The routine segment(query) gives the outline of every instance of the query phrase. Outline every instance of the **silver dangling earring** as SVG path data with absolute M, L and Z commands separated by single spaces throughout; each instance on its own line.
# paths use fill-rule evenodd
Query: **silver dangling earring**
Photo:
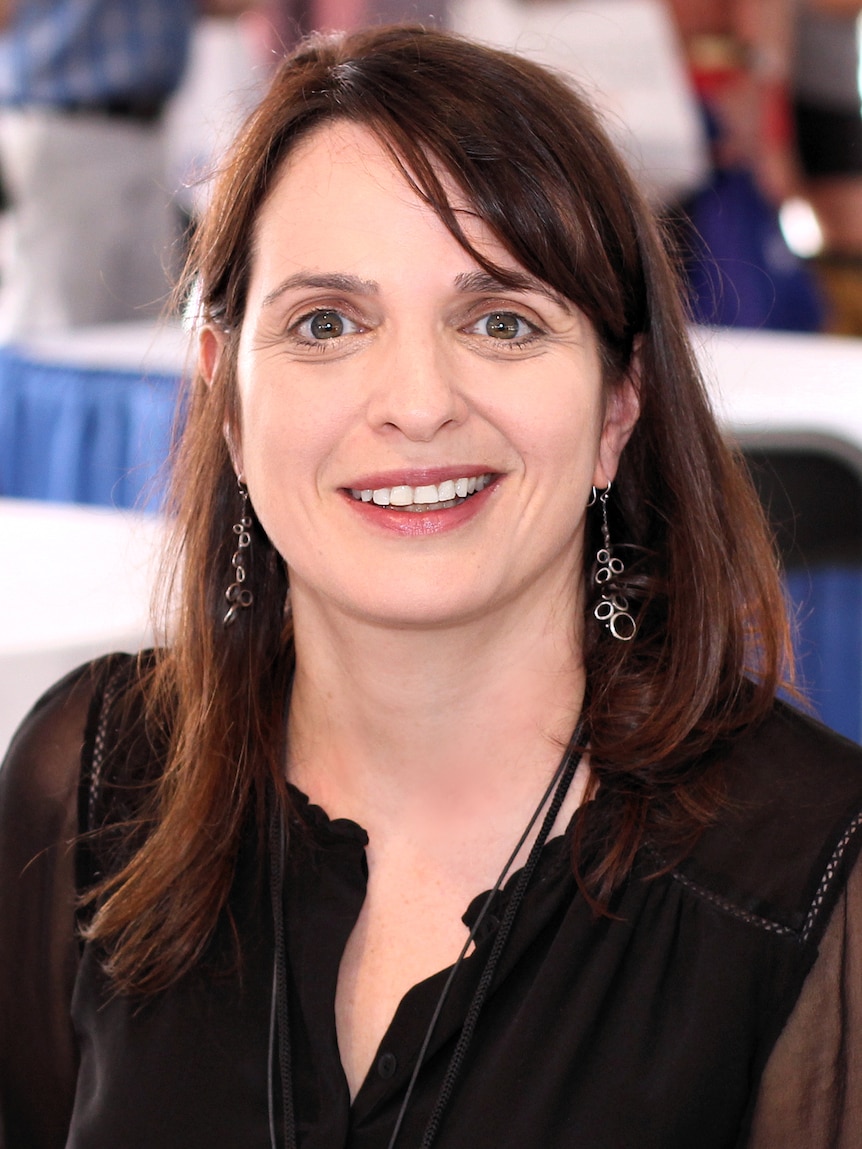
M 598 496 L 602 509 L 602 522 L 601 527 L 604 546 L 597 551 L 594 580 L 601 592 L 601 597 L 594 609 L 594 617 L 604 625 L 615 639 L 626 642 L 633 640 L 638 626 L 629 611 L 629 601 L 614 585 L 617 578 L 623 574 L 625 567 L 620 559 L 613 557 L 609 531 L 607 505 L 611 487 L 610 481 L 607 488 L 599 494 L 594 486 L 588 507 L 594 505 Z
M 246 579 L 245 554 L 251 543 L 250 531 L 252 523 L 248 507 L 248 492 L 243 481 L 238 478 L 237 482 L 242 505 L 239 521 L 233 525 L 232 530 L 236 537 L 236 548 L 231 559 L 234 580 L 228 587 L 224 595 L 229 605 L 223 619 L 223 625 L 227 628 L 234 623 L 241 610 L 250 607 L 253 602 L 253 592 L 243 585 Z

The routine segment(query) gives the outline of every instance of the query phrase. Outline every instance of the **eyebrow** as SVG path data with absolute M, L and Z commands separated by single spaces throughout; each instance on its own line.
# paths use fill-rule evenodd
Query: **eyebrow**
M 540 279 L 515 269 L 507 270 L 505 281 L 483 270 L 476 270 L 458 274 L 454 281 L 455 289 L 464 294 L 491 294 L 514 290 L 520 292 L 535 292 L 544 296 L 565 310 L 570 310 L 572 305 L 569 300 Z M 344 273 L 315 273 L 302 271 L 288 277 L 264 297 L 263 306 L 268 307 L 288 291 L 308 288 L 371 296 L 380 294 L 379 283 Z
M 270 305 L 286 292 L 297 289 L 314 288 L 363 295 L 379 295 L 379 285 L 373 281 L 365 280 L 355 276 L 337 273 L 323 274 L 307 272 L 299 272 L 287 278 L 263 298 L 263 307 Z
M 483 270 L 479 270 L 458 274 L 455 279 L 455 286 L 460 292 L 482 294 L 504 292 L 514 290 L 520 292 L 535 292 L 544 296 L 568 312 L 572 309 L 571 301 L 541 280 L 527 273 L 512 269 L 505 269 L 506 276 L 505 280 L 498 278 Z

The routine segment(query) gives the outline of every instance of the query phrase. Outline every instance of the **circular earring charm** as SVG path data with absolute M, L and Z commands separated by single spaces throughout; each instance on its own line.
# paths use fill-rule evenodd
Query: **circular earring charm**
M 228 627 L 234 623 L 241 610 L 250 607 L 253 602 L 253 592 L 244 585 L 247 574 L 245 563 L 246 553 L 250 547 L 252 520 L 248 511 L 248 492 L 242 480 L 237 479 L 242 505 L 239 521 L 233 525 L 232 530 L 236 537 L 236 548 L 231 559 L 231 565 L 233 569 L 233 580 L 224 593 L 229 606 L 223 618 L 223 626 Z
M 602 593 L 594 609 L 594 617 L 601 622 L 615 639 L 626 642 L 634 639 L 638 627 L 629 609 L 628 599 L 614 586 L 615 580 L 625 572 L 624 562 L 614 556 L 610 540 L 607 505 L 611 487 L 609 482 L 607 488 L 599 494 L 594 487 L 589 506 L 594 505 L 597 495 L 602 509 L 602 521 L 601 525 L 603 545 L 596 554 L 596 569 L 593 580 Z

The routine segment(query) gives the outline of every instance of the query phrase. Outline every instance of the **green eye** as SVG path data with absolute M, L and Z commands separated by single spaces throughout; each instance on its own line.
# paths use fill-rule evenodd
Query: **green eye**
M 326 310 L 314 313 L 308 320 L 308 328 L 310 336 L 315 339 L 322 340 L 340 337 L 345 333 L 345 323 L 343 317 L 335 310 Z

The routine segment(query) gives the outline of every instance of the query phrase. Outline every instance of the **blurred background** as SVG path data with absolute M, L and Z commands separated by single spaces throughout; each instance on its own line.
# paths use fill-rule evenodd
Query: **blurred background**
M 180 377 L 188 364 L 189 336 L 169 294 L 222 150 L 263 89 L 278 59 L 306 33 L 402 20 L 436 24 L 533 57 L 558 70 L 590 94 L 675 244 L 690 305 L 695 342 L 722 424 L 744 453 L 778 539 L 797 626 L 796 647 L 813 711 L 850 738 L 862 739 L 862 109 L 860 103 L 859 0 L 203 0 L 0 0 L 0 527 L 5 541 L 0 659 L 0 751 L 37 695 L 67 669 L 107 649 L 135 649 L 149 641 L 148 600 L 162 525 L 159 511 Z

